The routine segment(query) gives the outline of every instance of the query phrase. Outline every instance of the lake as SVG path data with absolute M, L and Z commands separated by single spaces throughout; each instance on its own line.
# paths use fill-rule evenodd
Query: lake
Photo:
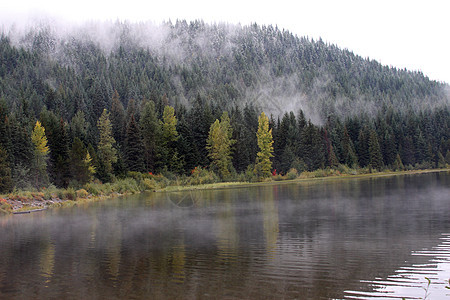
M 450 290 L 445 288 L 450 278 L 450 174 L 445 172 L 385 177 L 323 180 L 191 192 L 147 193 L 103 201 L 79 207 L 55 209 L 29 214 L 0 217 L 0 298 L 15 299 L 374 299 L 417 298 L 442 299 L 450 296 Z M 428 280 L 432 281 L 426 292 Z

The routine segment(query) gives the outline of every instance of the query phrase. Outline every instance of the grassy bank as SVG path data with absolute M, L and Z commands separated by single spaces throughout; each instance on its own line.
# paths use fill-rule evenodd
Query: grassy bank
M 299 174 L 293 168 L 285 175 L 276 174 L 263 180 L 259 180 L 250 176 L 246 179 L 245 174 L 235 178 L 231 181 L 223 182 L 211 171 L 205 169 L 197 168 L 190 176 L 156 175 L 131 172 L 127 178 L 117 179 L 111 183 L 105 183 L 95 182 L 89 183 L 78 189 L 71 187 L 64 189 L 59 189 L 53 186 L 37 191 L 14 191 L 8 194 L 0 195 L 0 214 L 6 214 L 58 207 L 67 207 L 106 199 L 122 195 L 139 193 L 144 191 L 167 192 L 195 190 L 231 188 L 239 187 L 277 184 L 321 180 L 331 180 L 351 178 L 394 176 L 435 172 L 450 172 L 450 168 L 442 169 L 373 172 L 367 169 L 350 169 L 346 168 L 317 170 L 312 172 L 303 172 Z
M 305 172 L 295 178 L 290 179 L 286 176 L 280 176 L 283 178 L 269 178 L 263 181 L 255 182 L 223 182 L 197 185 L 193 186 L 169 186 L 158 190 L 155 192 L 172 192 L 196 190 L 216 189 L 229 188 L 234 188 L 250 186 L 275 185 L 282 184 L 288 184 L 298 182 L 314 181 L 337 180 L 364 178 L 369 178 L 406 175 L 431 173 L 440 172 L 450 172 L 450 168 L 444 169 L 432 169 L 420 170 L 398 171 L 388 171 L 368 173 L 352 174 L 341 174 L 333 172 L 320 172 L 319 174 L 315 172 Z

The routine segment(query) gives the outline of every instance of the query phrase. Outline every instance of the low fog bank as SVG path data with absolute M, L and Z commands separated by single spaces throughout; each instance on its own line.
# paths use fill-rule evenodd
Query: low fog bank
M 346 116 L 365 114 L 372 116 L 385 105 L 401 110 L 423 110 L 450 105 L 450 87 L 446 84 L 430 81 L 420 73 L 387 67 L 368 59 L 363 59 L 353 53 L 325 43 L 295 36 L 288 32 L 271 26 L 220 24 L 207 24 L 201 21 L 190 22 L 182 21 L 160 23 L 146 22 L 134 23 L 117 21 L 70 23 L 54 19 L 45 18 L 25 24 L 16 23 L 2 26 L 2 30 L 15 46 L 39 53 L 49 60 L 71 68 L 81 75 L 92 57 L 92 61 L 100 61 L 99 50 L 104 57 L 109 68 L 117 57 L 130 64 L 141 55 L 147 55 L 158 66 L 170 74 L 169 85 L 173 87 L 176 99 L 169 100 L 189 105 L 191 99 L 199 93 L 214 101 L 215 95 L 221 91 L 218 86 L 232 87 L 233 95 L 228 94 L 227 106 L 253 104 L 268 113 L 278 116 L 290 111 L 298 112 L 301 108 L 307 117 L 317 124 L 323 123 L 331 113 Z M 58 84 L 58 78 L 50 78 L 46 81 L 56 88 Z M 192 84 L 187 84 L 186 75 L 194 79 Z M 146 66 L 134 66 L 145 71 Z M 100 70 L 97 76 L 102 75 Z

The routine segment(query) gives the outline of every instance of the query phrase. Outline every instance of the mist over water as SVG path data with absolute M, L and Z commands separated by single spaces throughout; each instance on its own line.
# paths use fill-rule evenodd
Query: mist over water
M 374 291 L 378 297 L 422 296 L 428 275 L 436 285 L 429 291 L 435 295 L 445 295 L 443 279 L 448 273 L 446 258 L 449 254 L 446 246 L 450 225 L 447 214 L 449 206 L 450 178 L 445 172 L 421 175 L 339 180 L 207 191 L 143 194 L 69 209 L 53 210 L 27 215 L 0 217 L 0 298 L 57 298 L 74 299 L 85 298 L 133 299 L 216 298 L 242 299 L 279 298 L 322 299 L 354 297 L 362 299 Z M 402 282 L 402 286 L 412 286 L 406 291 L 393 287 L 394 277 L 408 272 L 415 280 Z M 443 276 L 435 275 L 438 268 Z M 431 265 L 440 260 L 437 268 Z

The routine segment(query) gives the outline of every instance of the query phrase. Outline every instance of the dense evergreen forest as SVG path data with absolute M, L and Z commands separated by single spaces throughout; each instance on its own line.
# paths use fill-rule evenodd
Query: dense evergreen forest
M 0 36 L 0 192 L 18 188 L 38 188 L 51 184 L 61 187 L 81 185 L 96 178 L 102 181 L 110 181 L 133 172 L 162 173 L 166 176 L 189 175 L 197 169 L 210 169 L 222 180 L 240 180 L 239 174 L 254 174 L 258 179 L 274 172 L 285 174 L 294 167 L 298 172 L 329 168 L 368 168 L 372 170 L 442 167 L 450 163 L 450 96 L 448 84 L 430 80 L 421 73 L 388 67 L 323 42 L 297 36 L 272 26 L 245 26 L 179 21 L 160 25 L 119 23 L 90 24 L 60 31 L 55 26 L 41 25 L 23 30 L 11 29 Z

